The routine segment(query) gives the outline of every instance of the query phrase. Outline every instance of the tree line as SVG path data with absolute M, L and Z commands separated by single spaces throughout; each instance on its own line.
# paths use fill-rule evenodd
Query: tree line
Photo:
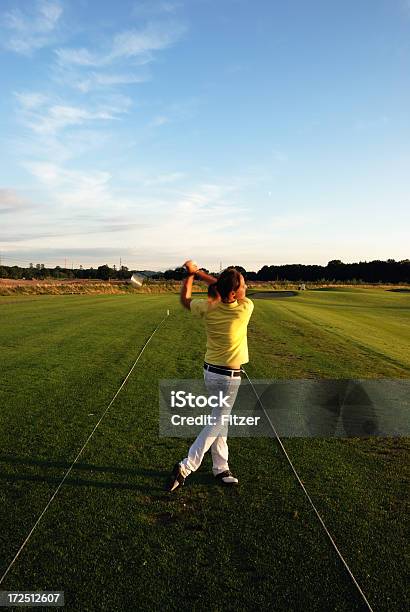
M 233 266 L 243 273 L 248 281 L 273 281 L 318 282 L 322 281 L 335 282 L 394 283 L 410 283 L 410 259 L 396 261 L 392 258 L 385 261 L 377 260 L 354 263 L 344 263 L 339 260 L 330 260 L 326 266 L 298 264 L 274 265 L 265 265 L 258 271 L 247 271 L 244 267 L 237 265 Z M 135 270 L 130 270 L 125 266 L 120 267 L 104 265 L 97 267 L 71 269 L 58 266 L 48 269 L 43 263 L 31 264 L 27 267 L 0 265 L 0 278 L 42 280 L 49 278 L 58 279 L 127 280 Z M 147 271 L 141 271 L 151 280 L 180 280 L 185 276 L 186 270 L 180 267 L 163 272 Z

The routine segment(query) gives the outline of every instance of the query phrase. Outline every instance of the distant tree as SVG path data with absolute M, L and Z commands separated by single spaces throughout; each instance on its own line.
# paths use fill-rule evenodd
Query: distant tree
M 392 259 L 384 261 L 378 260 L 368 261 L 361 261 L 357 263 L 344 263 L 339 260 L 332 260 L 326 266 L 312 265 L 290 264 L 277 266 L 271 265 L 265 265 L 257 272 L 246 272 L 242 266 L 235 266 L 246 276 L 247 280 L 269 281 L 320 282 L 328 283 L 332 282 L 373 283 L 410 283 L 410 259 L 405 259 L 398 262 Z M 47 269 L 43 263 L 35 266 L 31 263 L 28 268 L 22 268 L 18 266 L 0 266 L 0 275 L 5 278 L 22 279 L 20 278 L 41 279 L 49 276 L 55 278 L 86 278 L 106 280 L 114 276 L 121 279 L 127 278 L 131 273 L 126 266 L 121 266 L 121 270 L 113 270 L 106 264 L 96 270 L 92 267 L 85 270 L 82 265 L 77 270 L 64 269 L 57 265 L 54 269 Z M 164 279 L 177 280 L 184 278 L 186 272 L 184 268 L 180 267 L 161 273 L 150 272 L 150 278 L 156 280 Z
M 164 278 L 167 280 L 182 280 L 186 275 L 186 269 L 183 267 L 178 267 L 172 270 L 166 270 L 164 273 Z
M 99 266 L 97 269 L 97 273 L 96 277 L 102 280 L 108 280 L 112 274 L 112 272 L 110 268 L 106 263 L 105 265 Z

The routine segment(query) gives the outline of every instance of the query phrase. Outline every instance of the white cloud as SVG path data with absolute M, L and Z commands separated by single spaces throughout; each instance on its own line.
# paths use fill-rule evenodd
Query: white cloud
M 86 121 L 101 119 L 112 119 L 113 116 L 105 112 L 91 112 L 85 109 L 71 106 L 56 105 L 49 108 L 47 114 L 40 118 L 29 126 L 36 132 L 41 133 L 52 133 L 62 129 L 68 126 L 81 125 Z
M 149 125 L 152 127 L 158 127 L 162 125 L 166 124 L 170 122 L 170 120 L 167 116 L 163 115 L 159 115 L 155 117 L 154 118 Z
M 116 201 L 110 190 L 111 173 L 103 171 L 93 171 L 69 170 L 63 166 L 46 161 L 24 163 L 25 168 L 45 187 L 49 198 L 60 211 L 65 208 L 72 210 L 81 210 L 88 213 L 95 214 L 95 210 L 101 211 L 105 208 L 112 210 L 121 205 L 121 200 Z
M 77 48 L 59 48 L 55 50 L 56 58 L 55 72 L 57 80 L 64 85 L 68 85 L 84 93 L 105 88 L 112 89 L 118 86 L 139 83 L 151 79 L 146 66 L 154 60 L 156 53 L 167 48 L 176 42 L 186 29 L 181 23 L 174 21 L 168 22 L 148 23 L 144 27 L 125 30 L 116 34 L 102 46 L 92 49 L 83 47 Z
M 52 187 L 61 185 L 64 180 L 64 174 L 60 167 L 50 162 L 28 162 L 24 164 L 24 165 L 30 173 L 42 183 L 46 185 Z
M 153 60 L 152 52 L 163 50 L 177 41 L 185 31 L 185 27 L 176 21 L 166 23 L 149 23 L 143 28 L 126 30 L 115 35 L 110 44 L 106 45 L 109 51 L 91 52 L 85 48 L 58 48 L 56 52 L 59 64 L 63 66 L 90 67 L 103 67 L 120 61 L 138 58 L 138 64 L 143 64 Z
M 144 82 L 149 78 L 146 76 L 129 73 L 103 73 L 91 72 L 85 77 L 75 77 L 72 81 L 72 85 L 82 92 L 86 93 L 92 90 L 100 88 L 110 87 L 118 85 L 132 84 Z
M 21 118 L 22 122 L 34 132 L 41 135 L 54 134 L 70 126 L 78 126 L 97 121 L 117 120 L 120 115 L 127 112 L 132 103 L 131 99 L 125 96 L 111 96 L 105 103 L 93 108 L 81 107 L 63 103 L 52 103 L 50 98 L 38 93 L 32 92 L 15 94 L 20 106 Z
M 165 49 L 177 41 L 186 29 L 182 24 L 175 22 L 168 23 L 149 23 L 143 28 L 126 30 L 115 35 L 108 47 L 108 52 L 105 50 L 99 53 L 95 51 L 91 52 L 85 48 L 60 48 L 56 50 L 59 64 L 83 67 L 102 67 L 124 59 L 140 57 L 140 61 L 144 63 L 153 60 L 152 52 Z
M 42 106 L 48 101 L 48 97 L 43 94 L 36 92 L 30 92 L 22 93 L 16 92 L 15 96 L 22 107 L 29 110 Z
M 161 14 L 174 14 L 177 10 L 183 6 L 183 2 L 171 1 L 163 1 L 150 0 L 146 1 L 140 1 L 136 3 L 133 9 L 133 14 L 137 17 L 144 17 Z
M 50 162 L 45 161 L 43 162 L 28 162 L 24 165 L 31 173 L 34 176 L 44 184 L 51 187 L 73 186 L 77 184 L 82 187 L 87 186 L 103 185 L 109 182 L 111 175 L 106 172 L 84 172 L 73 170 L 68 170 L 61 166 Z
M 5 13 L 3 21 L 6 29 L 9 30 L 9 35 L 4 37 L 3 45 L 8 49 L 20 54 L 28 55 L 33 51 L 41 48 L 55 42 L 55 31 L 58 26 L 63 10 L 61 3 L 56 0 L 37 0 L 37 2 L 28 6 L 28 10 L 24 12 L 17 8 Z
M 150 76 L 143 66 L 154 60 L 156 54 L 174 44 L 183 33 L 185 27 L 175 22 L 161 22 L 122 31 L 103 41 L 104 32 L 99 34 L 100 45 L 59 48 L 55 51 L 52 76 L 59 75 L 58 92 L 52 89 L 56 83 L 51 80 L 43 90 L 17 91 L 15 95 L 18 122 L 25 127 L 14 139 L 22 165 L 28 171 L 30 187 L 42 204 L 12 218 L 7 215 L 9 247 L 15 240 L 21 249 L 40 246 L 44 249 L 70 248 L 84 244 L 95 252 L 127 249 L 127 245 L 141 244 L 142 253 L 152 251 L 153 238 L 164 253 L 171 251 L 180 225 L 186 227 L 196 241 L 201 241 L 201 230 L 213 224 L 215 219 L 223 225 L 232 224 L 232 207 L 224 200 L 227 190 L 201 184 L 182 194 L 177 191 L 187 178 L 184 173 L 156 167 L 138 183 L 138 189 L 117 182 L 100 160 L 94 163 L 90 154 L 81 166 L 75 158 L 105 139 L 117 146 L 113 124 L 128 112 L 133 102 L 129 97 L 111 94 L 117 87 L 146 80 Z M 27 53 L 56 41 L 62 13 L 62 3 L 43 0 L 26 4 L 24 12 L 15 9 L 8 14 L 8 47 L 22 53 Z M 9 212 L 25 206 L 25 201 L 15 192 L 4 190 L 0 193 L 0 210 Z M 179 111 L 171 106 L 163 111 L 157 105 L 152 112 L 154 126 L 164 125 Z M 173 13 L 177 3 L 163 2 L 150 15 Z M 67 95 L 66 85 L 88 94 L 96 90 L 95 94 L 80 96 L 78 92 Z M 105 133 L 101 131 L 102 124 L 109 127 Z M 111 218 L 115 209 L 117 220 Z M 77 238 L 90 234 L 90 238 Z
M 44 187 L 47 201 L 53 204 L 53 224 L 58 224 L 59 236 L 44 235 L 50 230 L 38 221 L 32 233 L 31 244 L 35 246 L 38 235 L 44 237 L 41 243 L 42 249 L 65 248 L 70 250 L 78 237 L 89 233 L 88 228 L 96 225 L 100 229 L 87 239 L 87 247 L 98 249 L 118 249 L 119 254 L 132 251 L 132 245 L 138 244 L 140 249 L 147 254 L 145 260 L 168 262 L 160 266 L 171 266 L 184 259 L 186 253 L 205 253 L 211 247 L 221 254 L 232 248 L 226 242 L 226 231 L 235 239 L 249 222 L 249 213 L 238 201 L 235 185 L 213 183 L 199 184 L 186 191 L 175 190 L 172 186 L 185 177 L 182 172 L 163 173 L 140 183 L 140 189 L 130 188 L 118 194 L 113 184 L 113 178 L 109 172 L 73 170 L 51 162 L 26 162 L 26 168 Z M 20 241 L 23 246 L 31 243 Z M 111 218 L 115 210 L 116 219 Z M 76 221 L 74 228 L 72 221 L 74 217 Z
M 248 220 L 248 210 L 238 202 L 235 185 L 217 184 L 200 184 L 194 189 L 179 195 L 175 200 L 172 206 L 172 214 L 169 222 L 176 231 L 178 227 L 186 227 L 189 232 L 191 242 L 195 242 L 193 235 L 202 242 L 206 234 L 216 236 L 224 234 L 227 228 L 239 227 Z
M 109 57 L 112 60 L 122 57 L 130 58 L 138 55 L 144 55 L 153 51 L 161 50 L 168 47 L 179 39 L 184 30 L 183 26 L 179 24 L 168 24 L 164 25 L 158 24 L 149 24 L 142 30 L 128 30 L 116 35 L 114 38 L 112 49 Z
M 0 189 L 0 214 L 20 212 L 33 205 L 30 203 L 15 190 L 13 189 Z
M 104 58 L 99 58 L 95 55 L 91 54 L 89 50 L 85 48 L 74 49 L 66 48 L 62 48 L 55 50 L 57 56 L 60 63 L 65 65 L 67 64 L 83 66 L 90 67 L 100 66 L 104 62 Z
M 39 8 L 39 15 L 35 23 L 35 27 L 40 31 L 45 31 L 45 32 L 53 30 L 57 23 L 63 11 L 61 4 L 59 2 L 47 0 L 43 0 L 38 4 Z

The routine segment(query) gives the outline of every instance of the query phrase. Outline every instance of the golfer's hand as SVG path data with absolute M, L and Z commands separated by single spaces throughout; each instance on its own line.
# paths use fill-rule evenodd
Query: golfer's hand
M 183 265 L 187 270 L 189 274 L 195 274 L 198 270 L 199 269 L 196 263 L 191 260 L 187 260 Z

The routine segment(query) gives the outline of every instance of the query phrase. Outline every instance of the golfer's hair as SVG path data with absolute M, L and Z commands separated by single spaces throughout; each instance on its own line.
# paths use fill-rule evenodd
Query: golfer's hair
M 227 299 L 231 291 L 235 291 L 239 288 L 241 280 L 241 273 L 235 268 L 231 267 L 224 270 L 219 276 L 216 283 L 209 285 L 208 290 L 208 296 L 214 299 L 220 296 L 222 300 Z

